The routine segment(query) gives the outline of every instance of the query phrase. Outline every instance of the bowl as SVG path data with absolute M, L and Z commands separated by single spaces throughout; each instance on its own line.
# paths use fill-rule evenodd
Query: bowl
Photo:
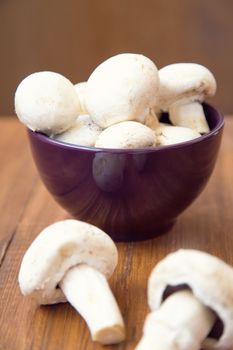
M 167 231 L 174 223 L 177 217 L 194 201 L 204 188 L 213 170 L 220 145 L 224 122 L 223 116 L 215 109 L 209 105 L 203 104 L 205 114 L 211 130 L 208 134 L 196 139 L 178 144 L 154 148 L 136 149 L 104 149 L 74 145 L 54 140 L 42 134 L 28 130 L 29 139 L 34 160 L 41 178 L 48 190 L 57 202 L 73 216 L 78 219 L 95 225 L 107 232 L 115 241 L 135 241 L 148 239 Z M 167 119 L 167 115 L 163 114 L 163 121 Z

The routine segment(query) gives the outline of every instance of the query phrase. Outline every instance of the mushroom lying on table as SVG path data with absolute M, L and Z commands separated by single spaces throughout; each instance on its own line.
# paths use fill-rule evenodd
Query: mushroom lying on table
M 80 105 L 78 96 L 72 83 L 66 78 L 60 74 L 53 72 L 44 71 L 34 73 L 26 77 L 19 85 L 15 94 L 15 107 L 16 113 L 21 122 L 34 131 L 40 131 L 48 135 L 58 134 L 70 128 L 74 123 L 80 113 Z
M 219 259 L 203 252 L 192 250 L 180 250 L 170 254 L 155 267 L 150 276 L 148 284 L 148 300 L 150 308 L 152 312 L 147 316 L 144 326 L 144 334 L 136 349 L 139 350 L 200 350 L 201 348 L 205 350 L 233 350 L 233 268 L 228 265 Z M 212 330 L 216 331 L 217 325 L 221 326 L 215 334 Z
M 105 344 L 112 344 L 120 342 L 125 339 L 125 333 L 123 320 L 117 304 L 106 280 L 113 272 L 117 264 L 118 256 L 116 246 L 109 236 L 95 226 L 75 220 L 64 220 L 49 226 L 42 231 L 30 246 L 25 255 L 22 262 L 19 274 L 19 283 L 21 290 L 24 295 L 30 295 L 34 298 L 41 304 L 52 304 L 66 301 L 66 298 L 82 316 L 88 324 L 93 340 Z
M 93 72 L 87 81 L 85 93 L 85 105 L 88 111 L 95 123 L 104 128 L 123 121 L 132 120 L 143 122 L 150 110 L 156 105 L 157 99 L 157 94 L 159 87 L 158 73 L 157 68 L 153 62 L 148 58 L 142 55 L 136 54 L 125 53 L 111 57 L 99 65 Z
M 216 91 L 216 82 L 212 73 L 205 67 L 201 65 L 192 63 L 178 63 L 166 66 L 159 70 L 160 87 L 159 90 L 159 100 L 158 104 L 162 111 L 168 112 L 170 121 L 175 125 L 179 126 L 188 127 L 194 129 L 200 133 L 209 133 L 209 127 L 205 117 L 204 111 L 201 103 L 208 97 L 210 97 L 214 95 Z

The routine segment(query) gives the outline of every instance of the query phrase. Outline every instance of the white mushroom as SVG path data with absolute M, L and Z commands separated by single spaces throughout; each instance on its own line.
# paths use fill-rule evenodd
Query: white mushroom
M 125 53 L 114 56 L 105 61 L 94 70 L 87 82 L 85 100 L 86 107 L 93 120 L 99 125 L 104 128 L 123 121 L 132 120 L 136 120 L 143 122 L 149 111 L 156 104 L 159 85 L 157 69 L 154 63 L 148 58 L 142 55 Z
M 148 300 L 150 308 L 152 312 L 148 315 L 144 327 L 144 334 L 136 349 L 139 350 L 145 350 L 154 349 L 156 343 L 156 349 L 160 350 L 198 350 L 201 348 L 204 350 L 231 350 L 233 346 L 233 268 L 228 265 L 219 259 L 203 252 L 192 250 L 181 250 L 170 254 L 155 267 L 150 276 L 148 286 Z M 217 324 L 222 325 L 219 334 L 214 334 L 213 330 L 215 329 Z
M 144 121 L 144 124 L 153 130 L 155 130 L 159 125 L 159 120 L 157 115 L 154 110 L 154 109 L 151 108 L 149 111 L 149 112 Z
M 74 87 L 78 95 L 80 104 L 80 113 L 83 114 L 88 114 L 88 112 L 85 105 L 85 94 L 86 86 L 86 82 L 81 82 L 76 84 L 75 83 Z
M 175 126 L 168 124 L 163 123 L 159 123 L 159 125 L 155 130 L 156 135 L 157 145 L 170 145 L 179 143 L 195 139 L 202 136 L 196 130 L 184 127 Z
M 134 148 L 153 147 L 156 142 L 154 133 L 151 129 L 144 125 L 138 122 L 132 121 L 126 121 L 111 126 L 104 130 L 99 136 L 96 142 L 95 146 L 101 148 Z
M 102 130 L 98 125 L 94 123 L 89 115 L 80 115 L 77 119 L 75 123 L 71 128 L 64 132 L 58 135 L 53 136 L 54 139 L 65 142 L 78 145 L 87 146 L 91 147 L 94 146 L 97 139 Z
M 80 113 L 80 106 L 78 96 L 72 83 L 66 77 L 54 72 L 43 71 L 34 73 L 26 77 L 19 85 L 15 94 L 15 107 L 16 113 L 21 122 L 34 131 L 40 131 L 49 135 L 61 133 L 71 127 Z
M 163 111 L 168 111 L 170 120 L 174 125 L 192 128 L 193 129 L 200 133 L 209 133 L 209 127 L 205 117 L 204 111 L 201 103 L 208 97 L 210 97 L 214 95 L 216 91 L 216 82 L 212 73 L 205 67 L 201 65 L 192 63 L 179 63 L 166 66 L 159 70 L 160 87 L 159 94 L 159 102 L 158 104 Z
M 19 283 L 21 290 L 24 295 L 30 295 L 36 299 L 40 304 L 51 304 L 61 302 L 68 300 L 86 321 L 90 330 L 93 340 L 105 344 L 110 344 L 117 343 L 123 340 L 125 336 L 123 320 L 117 304 L 106 280 L 113 272 L 116 266 L 118 257 L 117 250 L 115 245 L 109 236 L 95 226 L 75 220 L 64 220 L 49 226 L 42 231 L 30 246 L 25 255 L 22 262 L 19 274 Z

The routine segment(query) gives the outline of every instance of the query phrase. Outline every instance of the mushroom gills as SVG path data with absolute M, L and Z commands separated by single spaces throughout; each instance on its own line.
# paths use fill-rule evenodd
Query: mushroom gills
M 118 343 L 125 339 L 124 323 L 118 306 L 104 275 L 95 269 L 85 264 L 81 264 L 70 269 L 59 284 L 68 301 L 80 314 L 85 320 L 91 333 L 92 339 L 105 345 L 110 344 Z
M 202 134 L 208 133 L 210 130 L 205 115 L 202 104 L 198 102 L 191 102 L 189 103 L 183 103 L 185 104 L 178 103 L 171 105 L 169 109 L 169 118 L 172 124 L 179 126 L 187 127 L 193 129 Z
M 156 350 L 199 350 L 202 343 L 208 335 L 212 328 L 217 318 L 214 312 L 195 298 L 191 291 L 183 290 L 175 293 L 168 297 L 162 304 L 158 310 L 152 312 L 147 316 L 144 327 L 144 335 L 135 350 L 148 350 L 156 348 Z

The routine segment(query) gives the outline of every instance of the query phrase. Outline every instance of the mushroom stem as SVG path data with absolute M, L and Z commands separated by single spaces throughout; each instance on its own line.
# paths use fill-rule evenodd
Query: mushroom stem
M 103 344 L 112 344 L 121 342 L 125 338 L 124 327 L 124 323 L 120 311 L 106 279 L 104 275 L 95 269 L 85 264 L 81 264 L 75 267 L 74 267 L 68 271 L 59 285 L 69 302 L 81 315 L 85 320 L 90 330 L 93 341 L 99 342 Z
M 187 127 L 193 129 L 202 134 L 208 133 L 210 130 L 207 122 L 205 116 L 203 108 L 201 103 L 197 102 L 189 102 L 191 103 L 181 104 L 177 103 L 170 106 L 169 111 L 169 118 L 173 125 L 180 126 Z
M 159 120 L 157 115 L 153 109 L 151 107 L 147 116 L 146 116 L 144 124 L 153 130 L 157 130 L 155 129 L 159 127 Z
M 211 330 L 216 320 L 216 315 L 207 307 L 198 301 L 190 291 L 184 290 L 173 294 L 163 302 L 159 310 L 153 311 L 147 316 L 144 327 L 144 333 L 142 338 L 136 348 L 136 350 L 149 350 L 153 349 L 160 350 L 199 350 L 203 341 L 207 336 Z

